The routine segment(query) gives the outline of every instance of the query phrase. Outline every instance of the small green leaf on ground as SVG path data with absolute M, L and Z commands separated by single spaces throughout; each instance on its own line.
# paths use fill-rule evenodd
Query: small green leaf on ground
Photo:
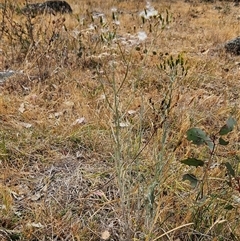
M 229 143 L 229 141 L 225 141 L 224 139 L 220 137 L 219 140 L 219 144 L 222 145 L 228 145 Z
M 234 206 L 230 204 L 228 206 L 227 204 L 224 208 L 224 209 L 229 210 L 235 209 L 234 208 Z
M 195 158 L 188 158 L 180 161 L 182 162 L 182 163 L 187 165 L 190 166 L 195 166 L 196 167 L 205 165 L 203 164 L 205 163 L 201 160 L 199 160 Z
M 229 117 L 229 118 L 224 126 L 220 129 L 219 134 L 221 135 L 225 135 L 232 131 L 234 127 L 236 124 L 236 120 L 231 117 Z
M 182 181 L 183 180 L 184 181 L 188 180 L 186 181 L 190 181 L 191 186 L 194 188 L 197 186 L 198 182 L 198 180 L 195 175 L 194 175 L 190 173 L 186 174 L 184 174 L 183 177 Z

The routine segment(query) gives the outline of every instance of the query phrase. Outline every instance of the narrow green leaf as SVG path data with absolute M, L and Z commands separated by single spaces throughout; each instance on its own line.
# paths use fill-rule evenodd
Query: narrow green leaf
M 234 206 L 230 204 L 228 206 L 227 204 L 224 208 L 224 209 L 229 210 L 235 209 L 234 208 Z
M 167 13 L 166 16 L 166 22 L 168 25 L 170 21 L 169 20 L 169 13 L 167 9 L 166 12 Z
M 231 164 L 228 162 L 226 162 L 225 165 L 227 169 L 227 170 L 232 177 L 235 177 L 235 173 L 234 169 L 233 169 Z
M 115 20 L 116 20 L 115 13 L 116 12 L 112 12 L 112 19 Z
M 220 145 L 224 145 L 225 146 L 229 144 L 229 141 L 225 141 L 224 139 L 220 137 L 219 139 L 219 143 Z
M 188 180 L 186 181 L 190 181 L 191 186 L 194 188 L 197 186 L 198 182 L 198 180 L 195 175 L 194 175 L 190 173 L 186 174 L 184 174 L 182 180 L 184 181 Z
M 201 160 L 200 160 L 193 158 L 186 158 L 188 159 L 181 160 L 181 163 L 185 164 L 189 166 L 195 166 L 196 167 L 205 165 L 203 164 L 205 163 Z
M 179 57 L 178 57 L 175 62 L 175 66 L 177 66 L 180 62 Z

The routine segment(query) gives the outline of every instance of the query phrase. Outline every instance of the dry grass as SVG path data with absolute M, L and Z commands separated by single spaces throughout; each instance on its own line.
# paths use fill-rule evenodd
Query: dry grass
M 162 240 L 239 240 L 239 192 L 227 185 L 226 171 L 222 164 L 228 160 L 236 169 L 239 158 L 239 138 L 236 130 L 229 136 L 230 144 L 226 147 L 219 147 L 214 158 L 215 167 L 208 171 L 208 195 L 203 200 L 197 200 L 199 189 L 182 180 L 182 176 L 189 171 L 200 177 L 205 171 L 201 168 L 188 168 L 179 162 L 191 154 L 208 161 L 209 153 L 204 149 L 199 149 L 189 144 L 185 137 L 186 131 L 191 127 L 200 127 L 211 133 L 217 133 L 231 113 L 237 121 L 239 117 L 239 78 L 240 74 L 239 57 L 225 53 L 223 43 L 239 35 L 239 9 L 230 2 L 200 3 L 196 1 L 189 2 L 179 1 L 153 2 L 152 6 L 166 19 L 166 8 L 171 15 L 171 22 L 163 28 L 155 18 L 143 24 L 139 14 L 147 6 L 144 1 L 83 1 L 68 0 L 73 9 L 73 15 L 39 16 L 33 19 L 17 14 L 14 2 L 6 1 L 8 8 L 1 13 L 0 71 L 9 68 L 19 72 L 0 85 L 0 240 L 7 240 Z M 169 78 L 172 74 L 170 70 L 164 71 L 157 67 L 172 55 L 176 59 L 180 52 L 189 70 L 185 77 L 178 72 L 172 87 Z M 113 24 L 112 7 L 119 9 L 116 15 L 121 24 Z M 103 12 L 106 23 L 101 23 L 101 17 L 93 18 L 93 11 Z M 145 31 L 147 38 L 140 42 L 137 36 L 140 31 Z M 18 1 L 19 7 L 23 6 L 24 1 Z M 232 210 L 225 208 L 231 205 Z

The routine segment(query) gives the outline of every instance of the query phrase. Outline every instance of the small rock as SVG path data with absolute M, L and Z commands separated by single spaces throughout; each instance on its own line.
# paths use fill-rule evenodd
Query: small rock
M 236 38 L 227 42 L 225 45 L 225 47 L 226 51 L 236 55 L 240 55 L 240 36 Z
M 72 13 L 72 9 L 70 5 L 65 1 L 47 1 L 43 3 L 40 3 L 28 4 L 22 9 L 22 13 L 26 14 L 30 14 L 31 16 L 35 16 L 40 14 L 49 13 L 54 15 L 57 13 L 62 13 L 60 14 L 67 13 Z
M 15 71 L 9 70 L 8 71 L 0 72 L 0 83 L 2 83 L 8 78 L 16 73 Z

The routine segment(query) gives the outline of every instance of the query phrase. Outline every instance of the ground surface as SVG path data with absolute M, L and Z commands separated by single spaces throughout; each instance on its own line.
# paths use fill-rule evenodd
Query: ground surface
M 0 38 L 0 71 L 10 69 L 17 72 L 1 83 L 0 95 L 0 239 L 5 240 L 186 240 L 239 240 L 239 194 L 234 185 L 229 186 L 227 172 L 224 163 L 230 162 L 238 177 L 239 139 L 237 129 L 226 138 L 230 141 L 228 146 L 218 147 L 212 156 L 206 148 L 198 149 L 186 140 L 186 131 L 192 127 L 202 128 L 214 138 L 231 114 L 238 122 L 240 97 L 240 57 L 225 52 L 224 43 L 240 34 L 239 8 L 230 2 L 166 1 L 153 1 L 150 6 L 143 1 L 70 1 L 73 15 L 47 15 L 34 17 L 21 15 L 20 10 L 24 5 L 24 1 L 2 3 Z M 193 155 L 211 164 L 207 169 L 184 166 L 180 161 Z M 193 187 L 181 178 L 188 172 L 203 180 L 205 195 L 200 199 L 201 185 Z

